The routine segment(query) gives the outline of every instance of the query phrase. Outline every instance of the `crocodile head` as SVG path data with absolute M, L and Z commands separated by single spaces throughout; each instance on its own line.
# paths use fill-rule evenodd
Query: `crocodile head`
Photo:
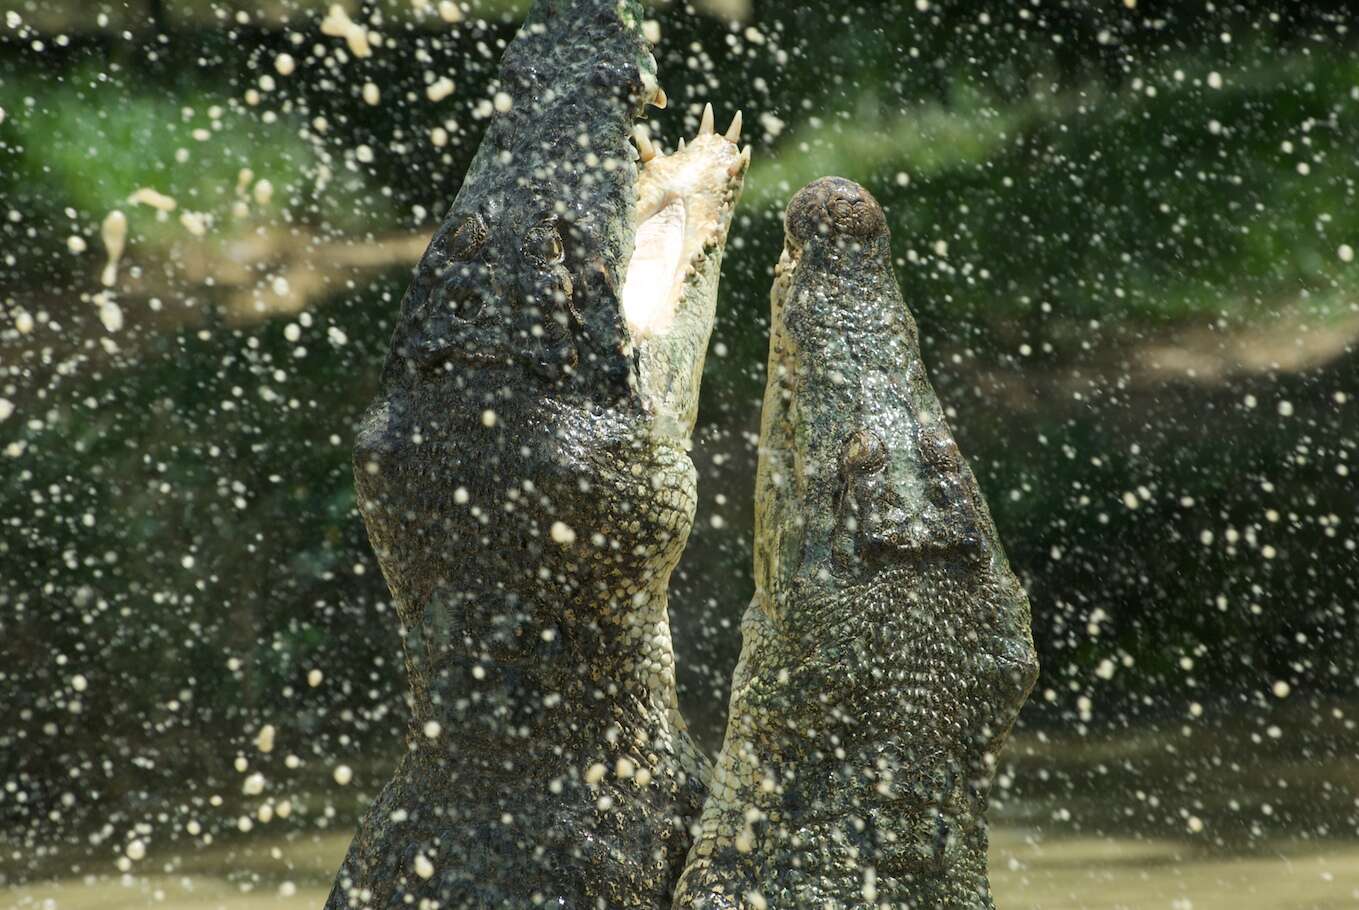
M 664 156 L 634 127 L 646 104 L 666 104 L 642 30 L 638 4 L 613 0 L 539 1 L 503 59 L 495 114 L 450 212 L 430 243 L 406 295 L 383 375 L 383 391 L 361 426 L 354 459 L 360 503 L 405 625 L 433 650 L 418 671 L 425 675 L 445 657 L 534 667 L 565 648 L 600 648 L 601 673 L 629 656 L 608 634 L 633 624 L 635 610 L 655 601 L 689 531 L 695 476 L 686 452 L 694 420 L 726 232 L 749 159 L 735 144 L 739 123 L 725 137 L 714 131 L 711 108 L 706 108 L 696 138 Z
M 664 156 L 635 127 L 647 103 L 665 106 L 636 0 L 538 0 L 502 61 L 493 116 L 452 208 L 431 241 L 403 301 L 378 396 L 359 427 L 354 462 L 359 505 L 401 621 L 413 699 L 412 757 L 380 803 L 381 810 L 422 816 L 444 858 L 430 883 L 390 872 L 373 864 L 394 861 L 376 833 L 388 826 L 376 807 L 354 847 L 349 893 L 363 884 L 461 907 L 557 895 L 569 905 L 648 906 L 647 888 L 667 894 L 686 845 L 682 818 L 699 802 L 698 767 L 678 717 L 665 589 L 692 525 L 696 475 L 688 453 L 727 228 L 750 157 L 735 145 L 740 125 L 720 136 L 706 108 L 695 139 Z M 632 780 L 616 779 L 616 766 L 637 769 Z
M 743 654 L 735 676 L 727 737 L 677 906 L 737 907 L 746 891 L 759 891 L 769 906 L 864 906 L 866 872 L 879 899 L 896 906 L 987 908 L 984 807 L 994 759 L 1037 674 L 1026 595 L 1007 563 L 988 510 L 925 374 L 916 328 L 895 280 L 885 213 L 867 191 L 850 181 L 826 177 L 799 191 L 785 211 L 785 244 L 771 295 L 771 341 L 756 490 L 755 597 L 743 623 Z
M 636 122 L 648 105 L 667 106 L 633 2 L 560 1 L 538 3 L 502 61 L 495 113 L 451 210 L 429 246 L 406 297 L 384 377 L 389 387 L 413 388 L 434 383 L 486 386 L 508 375 L 516 388 L 501 398 L 547 398 L 605 408 L 640 410 L 660 418 L 652 429 L 685 443 L 694 423 L 698 381 L 712 324 L 721 252 L 750 153 L 739 150 L 740 113 L 725 137 L 716 133 L 711 106 L 705 108 L 696 138 L 664 156 Z

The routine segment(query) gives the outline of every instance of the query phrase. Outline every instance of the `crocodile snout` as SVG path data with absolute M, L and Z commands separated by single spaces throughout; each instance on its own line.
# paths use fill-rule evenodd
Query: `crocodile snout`
M 742 621 L 742 655 L 734 675 L 728 732 L 694 848 L 677 890 L 676 907 L 721 906 L 722 896 L 758 893 L 769 907 L 892 905 L 981 910 L 992 907 L 986 875 L 985 798 L 995 758 L 1036 674 L 1027 597 L 1005 558 L 982 496 L 926 376 L 915 325 L 893 274 L 889 232 L 883 211 L 867 190 L 841 178 L 822 178 L 797 193 L 785 214 L 785 246 L 771 293 L 770 353 L 756 489 L 755 595 Z M 873 898 L 865 891 L 864 864 L 874 869 Z
M 887 225 L 885 215 L 879 203 L 867 190 L 852 181 L 838 177 L 823 177 L 804 187 L 790 201 L 785 213 L 785 237 L 789 244 L 800 247 L 817 238 L 834 238 L 863 241 L 878 236 L 887 236 Z

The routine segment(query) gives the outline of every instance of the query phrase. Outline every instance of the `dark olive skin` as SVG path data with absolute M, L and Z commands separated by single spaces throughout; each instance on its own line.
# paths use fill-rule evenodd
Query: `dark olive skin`
M 885 215 L 863 188 L 831 177 L 800 191 L 786 212 L 788 261 L 777 279 L 757 502 L 757 595 L 746 617 L 727 745 L 715 774 L 688 736 L 679 712 L 665 591 L 693 524 L 697 475 L 685 448 L 708 334 L 702 327 L 635 352 L 618 300 L 631 248 L 637 175 L 629 130 L 656 85 L 636 0 L 538 0 L 502 62 L 499 81 L 513 103 L 494 117 L 455 202 L 418 266 L 402 305 L 378 396 L 361 422 L 353 456 L 358 503 L 402 626 L 413 716 L 405 756 L 365 817 L 338 874 L 326 908 L 602 908 L 870 906 L 869 894 L 906 906 L 987 908 L 985 804 L 993 760 L 1036 674 L 1026 598 L 1006 563 L 987 510 L 925 377 L 914 326 L 893 277 Z M 667 420 L 639 377 L 644 368 L 687 378 Z M 723 231 L 707 253 L 707 286 L 715 296 Z
M 755 596 L 744 618 L 742 655 L 735 674 L 726 741 L 716 764 L 701 829 L 679 887 L 675 908 L 908 907 L 984 910 L 993 907 L 987 876 L 986 804 L 996 756 L 1038 673 L 1026 594 L 1007 563 L 989 512 L 925 374 L 916 327 L 893 275 L 889 234 L 882 208 L 864 188 L 841 178 L 823 178 L 796 193 L 785 213 L 786 243 L 771 296 L 771 347 L 756 491 Z
M 379 394 L 360 426 L 353 459 L 359 506 L 402 624 L 413 715 L 406 754 L 360 826 L 326 908 L 493 907 L 668 908 L 703 796 L 704 763 L 678 715 L 666 603 L 666 585 L 692 525 L 696 477 L 682 442 L 653 434 L 619 304 L 637 175 L 629 136 L 646 91 L 642 72 L 653 70 L 636 0 L 539 0 L 502 61 L 500 80 L 513 105 L 495 116 L 451 210 L 425 253 L 404 300 Z

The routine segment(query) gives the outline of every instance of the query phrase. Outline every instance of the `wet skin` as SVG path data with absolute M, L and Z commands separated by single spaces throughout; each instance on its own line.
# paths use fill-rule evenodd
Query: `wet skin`
M 628 135 L 645 102 L 663 104 L 634 0 L 539 0 L 502 61 L 501 84 L 513 103 L 495 116 L 453 206 L 422 259 L 402 306 L 378 397 L 363 419 L 353 455 L 359 506 L 402 624 L 413 715 L 405 756 L 366 816 L 338 874 L 326 908 L 485 907 L 866 906 L 876 899 L 928 907 L 987 907 L 984 812 L 993 759 L 1036 673 L 1025 599 L 923 372 L 914 326 L 893 280 L 885 218 L 868 193 L 845 181 L 820 181 L 798 194 L 787 211 L 787 255 L 776 278 L 770 363 L 757 491 L 756 596 L 746 616 L 727 741 L 715 774 L 688 737 L 678 711 L 665 588 L 692 526 L 697 477 L 687 454 L 729 220 L 749 157 L 712 130 L 711 110 L 687 150 L 637 166 Z M 671 301 L 657 319 L 626 313 L 622 295 L 642 233 L 651 259 L 682 248 L 675 285 L 640 283 L 641 302 Z M 683 233 L 666 234 L 678 210 Z
M 742 623 L 743 647 L 733 684 L 728 727 L 696 841 L 677 894 L 676 907 L 869 907 L 990 908 L 985 811 L 996 756 L 1037 674 L 1027 596 L 1009 567 L 984 501 L 926 377 L 915 325 L 893 276 L 889 233 L 882 210 L 867 191 L 850 181 L 826 177 L 799 191 L 785 212 L 786 243 L 773 288 L 771 342 L 756 491 L 755 595 Z
M 364 417 L 353 457 L 359 505 L 403 627 L 413 718 L 406 754 L 359 828 L 326 907 L 500 907 L 668 907 L 702 797 L 703 761 L 678 717 L 665 588 L 691 527 L 696 485 L 683 420 L 660 422 L 638 371 L 641 362 L 697 377 L 712 321 L 670 349 L 633 345 L 618 300 L 632 244 L 638 170 L 629 136 L 645 101 L 656 102 L 654 63 L 641 32 L 641 7 L 631 0 L 539 0 L 502 62 L 501 84 L 514 103 L 492 121 L 456 201 L 421 262 L 404 300 L 378 398 Z M 725 225 L 699 265 L 714 297 Z M 735 184 L 745 165 L 729 142 Z M 687 414 L 693 404 L 680 395 L 666 407 Z

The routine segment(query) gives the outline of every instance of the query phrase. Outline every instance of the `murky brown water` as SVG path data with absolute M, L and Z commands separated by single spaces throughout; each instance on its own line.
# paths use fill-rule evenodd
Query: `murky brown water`
M 1326 910 L 1359 907 L 1359 843 L 1320 845 L 1314 850 L 1232 856 L 1197 851 L 1175 842 L 1125 839 L 1047 839 L 1024 829 L 1002 829 L 993 836 L 992 874 L 998 906 L 1004 910 L 1286 910 Z M 148 856 L 143 872 L 121 875 L 112 868 L 89 870 L 90 876 L 0 891 L 0 906 L 6 910 L 255 910 L 320 907 L 348 841 L 348 832 L 288 841 L 256 840 L 248 844 L 203 850 L 174 861 Z

